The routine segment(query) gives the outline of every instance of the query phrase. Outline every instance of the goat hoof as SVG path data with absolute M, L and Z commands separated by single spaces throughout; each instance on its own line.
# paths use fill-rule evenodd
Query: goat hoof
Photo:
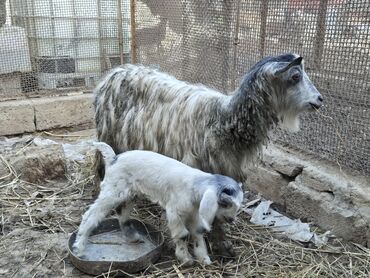
M 194 261 L 190 258 L 186 259 L 184 259 L 181 263 L 182 265 L 188 267 L 193 265 L 194 263 Z
M 76 256 L 80 258 L 81 258 L 85 255 L 84 254 L 85 245 L 83 240 L 79 240 L 75 242 L 72 247 L 72 253 Z
M 201 261 L 201 263 L 205 265 L 209 265 L 213 263 L 212 262 L 211 259 L 207 256 L 208 257 L 204 257 Z
M 77 257 L 82 258 L 83 256 L 83 250 L 82 250 L 79 248 L 74 246 L 72 249 L 72 253 Z
M 233 248 L 232 242 L 230 241 L 220 241 L 222 242 L 215 243 L 213 247 L 213 253 L 217 256 L 219 256 L 225 258 L 235 258 L 236 256 L 236 254 Z

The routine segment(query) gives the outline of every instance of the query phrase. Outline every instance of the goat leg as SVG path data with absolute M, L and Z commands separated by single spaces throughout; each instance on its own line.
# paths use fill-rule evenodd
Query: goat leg
M 93 182 L 95 186 L 93 189 L 92 195 L 93 197 L 97 197 L 99 195 L 100 191 L 100 187 L 101 183 L 104 178 L 105 174 L 105 165 L 104 160 L 99 150 L 95 154 L 95 159 L 93 167 L 95 174 Z
M 209 235 L 210 242 L 212 247 L 212 251 L 213 255 L 225 258 L 234 258 L 236 255 L 232 245 L 231 241 L 226 239 L 226 237 L 222 222 L 221 222 L 216 218 L 213 224 L 213 228 L 210 234 Z

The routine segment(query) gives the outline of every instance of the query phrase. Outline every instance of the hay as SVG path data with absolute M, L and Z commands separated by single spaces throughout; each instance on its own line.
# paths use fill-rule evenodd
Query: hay
M 94 187 L 92 166 L 95 155 L 91 154 L 84 163 L 73 163 L 65 181 L 47 181 L 41 184 L 22 181 L 8 166 L 8 168 L 13 177 L 11 181 L 0 180 L 0 273 L 8 277 L 92 277 L 81 273 L 72 266 L 67 257 L 66 243 L 69 233 L 77 229 L 82 214 L 93 200 L 92 191 Z M 357 244 L 345 242 L 335 239 L 321 249 L 284 239 L 277 233 L 249 222 L 249 217 L 243 210 L 234 225 L 228 227 L 227 232 L 239 256 L 234 260 L 216 261 L 210 266 L 205 267 L 198 264 L 192 267 L 181 266 L 174 258 L 173 244 L 169 238 L 165 222 L 160 207 L 147 202 L 143 202 L 134 209 L 133 216 L 158 227 L 166 234 L 166 245 L 159 261 L 140 273 L 135 275 L 125 274 L 129 277 L 290 277 L 370 277 L 370 249 Z M 114 277 L 118 272 L 108 271 L 103 277 Z

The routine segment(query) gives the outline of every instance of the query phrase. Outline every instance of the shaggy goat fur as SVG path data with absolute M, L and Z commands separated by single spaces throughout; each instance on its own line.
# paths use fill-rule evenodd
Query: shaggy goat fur
M 116 153 L 137 149 L 149 150 L 160 153 L 207 172 L 227 175 L 239 181 L 244 181 L 244 166 L 255 158 L 260 149 L 268 140 L 268 134 L 278 122 L 288 129 L 297 130 L 299 126 L 298 115 L 304 111 L 313 110 L 321 105 L 322 98 L 305 73 L 301 57 L 291 54 L 266 58 L 257 63 L 243 79 L 240 86 L 233 95 L 226 95 L 201 85 L 191 85 L 159 71 L 142 66 L 126 65 L 114 69 L 100 82 L 95 91 L 96 122 L 98 139 L 111 145 Z
M 100 195 L 83 217 L 74 246 L 76 254 L 82 255 L 89 235 L 110 211 L 123 203 L 120 216 L 121 227 L 125 227 L 125 223 L 128 219 L 133 198 L 142 195 L 154 202 L 158 202 L 166 211 L 169 229 L 176 246 L 176 255 L 181 263 L 191 264 L 193 260 L 188 250 L 185 238 L 190 235 L 194 240 L 194 254 L 201 263 L 207 264 L 211 263 L 202 233 L 206 231 L 209 232 L 215 218 L 229 222 L 234 220 L 243 200 L 243 193 L 239 184 L 231 178 L 225 176 L 209 174 L 190 167 L 174 159 L 149 151 L 129 151 L 116 156 L 111 147 L 104 143 L 93 144 L 99 149 L 105 158 L 106 168 L 106 174 L 101 187 Z M 133 240 L 139 239 L 135 236 Z

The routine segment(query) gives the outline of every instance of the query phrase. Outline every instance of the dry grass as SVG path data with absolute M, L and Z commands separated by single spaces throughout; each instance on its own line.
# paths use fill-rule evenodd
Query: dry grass
M 10 173 L 15 178 L 10 182 L 0 181 L 0 276 L 9 277 L 90 277 L 76 270 L 68 260 L 66 246 L 68 235 L 78 227 L 82 213 L 93 200 L 92 192 L 94 188 L 93 181 L 93 173 L 91 168 L 93 156 L 89 156 L 87 163 L 81 164 L 75 163 L 70 165 L 72 174 L 59 181 L 47 181 L 42 184 L 31 184 L 18 179 L 17 174 L 9 167 Z M 235 225 L 228 227 L 227 231 L 234 244 L 238 254 L 237 259 L 223 261 L 217 260 L 210 266 L 206 267 L 199 265 L 187 268 L 178 264 L 174 258 L 173 247 L 165 228 L 165 222 L 161 216 L 161 210 L 154 204 L 144 203 L 135 209 L 134 216 L 139 217 L 144 221 L 156 225 L 166 233 L 166 244 L 162 256 L 158 262 L 139 274 L 126 276 L 136 277 L 289 277 L 370 277 L 370 250 L 354 243 L 346 243 L 339 240 L 334 240 L 322 249 L 318 249 L 280 238 L 278 234 L 274 233 L 263 227 L 254 225 L 249 222 L 249 217 L 245 212 L 241 212 Z M 109 272 L 100 277 L 114 277 L 117 273 Z

